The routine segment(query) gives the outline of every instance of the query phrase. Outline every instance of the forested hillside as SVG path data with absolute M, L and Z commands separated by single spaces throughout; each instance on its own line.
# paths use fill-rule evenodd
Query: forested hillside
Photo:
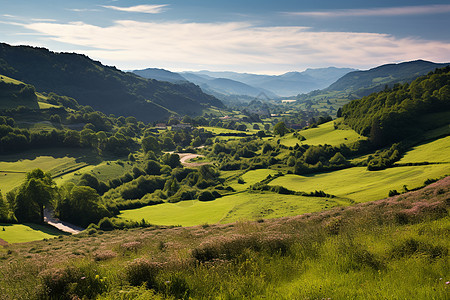
M 363 136 L 369 136 L 374 143 L 378 145 L 384 145 L 392 142 L 401 140 L 412 135 L 418 135 L 422 130 L 435 128 L 448 124 L 448 114 L 443 114 L 450 110 L 450 67 L 445 67 L 415 80 L 410 84 L 398 84 L 391 88 L 348 103 L 342 109 L 342 115 L 346 123 Z M 439 113 L 443 116 L 441 120 L 436 117 L 428 121 L 423 118 L 427 115 L 432 113 Z
M 224 106 L 220 101 L 212 96 L 204 94 L 199 87 L 189 83 L 175 84 L 145 79 L 130 73 L 125 73 L 113 67 L 104 66 L 99 62 L 91 60 L 86 56 L 73 53 L 55 53 L 43 48 L 38 48 L 26 46 L 12 46 L 0 43 L 0 74 L 8 76 L 34 85 L 39 92 L 54 92 L 76 98 L 81 105 L 88 105 L 107 114 L 113 114 L 127 116 L 133 116 L 144 121 L 154 121 L 168 118 L 172 112 L 192 115 L 201 114 L 202 110 L 211 105 L 220 107 Z

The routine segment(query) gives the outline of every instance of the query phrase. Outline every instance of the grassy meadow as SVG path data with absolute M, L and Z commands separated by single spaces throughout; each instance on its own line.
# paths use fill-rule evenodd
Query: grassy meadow
M 412 189 L 423 186 L 424 182 L 428 179 L 435 178 L 439 178 L 450 173 L 449 165 L 444 164 L 440 165 L 410 166 L 391 168 L 379 171 L 369 171 L 364 167 L 356 167 L 332 172 L 307 175 L 287 175 L 277 178 L 269 183 L 272 185 L 279 185 L 291 190 L 297 191 L 312 192 L 319 190 L 339 197 L 348 198 L 358 202 L 364 202 L 376 200 L 387 197 L 390 190 L 394 190 L 403 191 L 403 187 L 406 185 L 408 189 Z
M 450 163 L 450 136 L 449 136 L 429 142 L 426 142 L 414 147 L 403 156 L 399 163 L 419 163 L 423 162 L 438 163 Z
M 170 225 L 191 226 L 203 224 L 228 223 L 243 220 L 255 220 L 263 218 L 276 218 L 280 217 L 291 216 L 319 211 L 342 205 L 349 205 L 348 201 L 336 198 L 332 199 L 313 197 L 307 197 L 291 195 L 284 195 L 272 193 L 255 193 L 245 192 L 226 196 L 209 202 L 204 202 L 196 200 L 184 201 L 176 203 L 167 203 L 135 209 L 122 211 L 120 217 L 124 219 L 129 219 L 135 221 L 140 221 L 143 219 L 152 224 L 161 225 Z
M 56 237 L 64 234 L 64 233 L 52 227 L 45 225 L 41 225 L 28 223 L 22 224 L 6 224 L 0 223 L 0 239 L 1 239 L 11 244 L 14 243 L 21 243 L 33 241 L 37 240 L 48 239 Z
M 284 145 L 289 147 L 302 144 L 315 145 L 326 144 L 336 146 L 341 144 L 345 144 L 354 142 L 360 139 L 367 139 L 361 136 L 353 130 L 349 129 L 341 130 L 343 129 L 334 129 L 334 121 L 331 121 L 320 125 L 316 128 L 312 128 L 304 130 L 299 131 L 298 133 L 307 139 L 303 141 L 299 141 L 299 139 L 291 134 L 286 135 L 280 139 L 280 143 Z

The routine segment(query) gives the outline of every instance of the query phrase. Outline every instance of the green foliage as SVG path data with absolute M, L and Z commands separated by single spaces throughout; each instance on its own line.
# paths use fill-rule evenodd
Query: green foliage
M 35 169 L 28 173 L 27 172 L 26 180 L 20 187 L 15 197 L 14 204 L 14 214 L 18 221 L 23 222 L 35 222 L 39 223 L 44 221 L 44 205 L 52 205 L 54 183 L 49 174 L 39 169 Z
M 91 223 L 96 223 L 102 218 L 110 216 L 110 213 L 102 203 L 100 197 L 95 189 L 87 186 L 75 186 L 61 199 L 56 208 L 56 211 L 60 219 L 67 221 L 80 226 L 86 227 Z
M 283 136 L 291 131 L 286 127 L 286 126 L 284 122 L 278 122 L 273 128 L 274 135 L 275 134 L 281 136 Z

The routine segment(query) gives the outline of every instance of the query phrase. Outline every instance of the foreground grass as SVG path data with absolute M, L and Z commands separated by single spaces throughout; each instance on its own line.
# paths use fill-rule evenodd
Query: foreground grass
M 348 201 L 341 199 L 333 199 L 314 197 L 307 197 L 291 195 L 284 195 L 272 193 L 252 193 L 246 192 L 227 196 L 208 202 L 203 202 L 196 200 L 185 201 L 173 204 L 169 203 L 162 204 L 135 209 L 122 211 L 120 217 L 126 219 L 137 221 L 144 219 L 149 223 L 159 225 L 170 225 L 193 226 L 203 224 L 226 223 L 242 220 L 257 220 L 263 218 L 274 218 L 297 215 L 307 213 L 315 212 L 341 205 L 349 205 Z
M 81 235 L 25 244 L 10 245 L 6 250 L 0 250 L 0 294 L 2 299 L 74 299 L 306 299 L 448 299 L 450 274 L 449 253 L 450 244 L 449 233 L 450 219 L 448 215 L 450 188 L 449 177 L 422 190 L 388 199 L 346 207 L 335 208 L 328 211 L 287 218 L 265 220 L 258 222 L 240 222 L 224 225 L 206 225 L 189 228 L 153 228 L 108 232 L 92 230 Z
M 269 183 L 272 185 L 279 185 L 291 190 L 308 192 L 312 192 L 316 190 L 322 190 L 329 194 L 351 199 L 358 202 L 366 202 L 381 199 L 387 196 L 390 190 L 394 190 L 402 191 L 405 185 L 409 189 L 413 189 L 422 186 L 425 180 L 432 178 L 439 178 L 449 173 L 449 164 L 442 164 L 440 165 L 413 166 L 397 167 L 379 171 L 367 171 L 366 167 L 356 167 L 332 172 L 315 174 L 302 176 L 300 175 L 288 175 L 277 178 Z
M 45 239 L 53 238 L 57 236 L 63 235 L 64 233 L 52 227 L 45 225 L 41 225 L 28 223 L 22 224 L 6 224 L 0 223 L 0 239 L 1 239 L 9 243 L 20 243 L 33 241 Z

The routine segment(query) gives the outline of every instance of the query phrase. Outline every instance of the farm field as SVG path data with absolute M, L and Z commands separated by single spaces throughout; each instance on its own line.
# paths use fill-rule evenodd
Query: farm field
M 300 142 L 293 134 L 289 134 L 284 137 L 280 140 L 281 144 L 290 147 L 296 144 L 304 144 L 313 145 L 326 144 L 335 146 L 344 143 L 351 143 L 356 141 L 360 139 L 366 139 L 353 130 L 349 129 L 348 130 L 334 129 L 334 121 L 331 121 L 320 125 L 316 128 L 312 128 L 300 131 L 298 133 L 306 138 L 306 140 Z
M 445 137 L 431 142 L 427 142 L 417 146 L 407 152 L 399 162 L 400 163 L 407 163 L 430 162 L 446 162 L 450 163 L 450 136 Z
M 405 184 L 409 190 L 415 188 L 422 186 L 425 180 L 432 178 L 438 178 L 450 173 L 449 165 L 445 164 L 437 165 L 413 166 L 397 167 L 379 171 L 367 171 L 366 167 L 356 167 L 332 172 L 308 175 L 303 176 L 299 175 L 287 175 L 277 178 L 269 183 L 272 185 L 279 185 L 289 189 L 297 191 L 312 192 L 316 190 L 321 190 L 329 194 L 345 198 L 351 199 L 357 202 L 364 202 L 376 200 L 387 197 L 389 190 L 394 190 L 402 191 Z
M 349 205 L 348 201 L 341 199 L 333 199 L 276 194 L 272 193 L 240 193 L 219 198 L 213 201 L 203 202 L 195 200 L 179 202 L 174 204 L 168 203 L 136 209 L 122 211 L 120 218 L 138 221 L 144 219 L 152 224 L 161 225 L 170 225 L 193 226 L 202 224 L 227 223 L 242 220 L 254 220 L 262 218 L 274 218 L 286 216 L 290 216 L 319 211 L 341 205 Z
M 62 235 L 66 234 L 56 229 L 49 226 L 24 223 L 26 224 L 6 224 L 0 223 L 0 239 L 1 239 L 9 243 L 21 243 L 33 241 L 37 240 L 48 239 L 56 237 Z M 5 231 L 2 231 L 4 227 Z

